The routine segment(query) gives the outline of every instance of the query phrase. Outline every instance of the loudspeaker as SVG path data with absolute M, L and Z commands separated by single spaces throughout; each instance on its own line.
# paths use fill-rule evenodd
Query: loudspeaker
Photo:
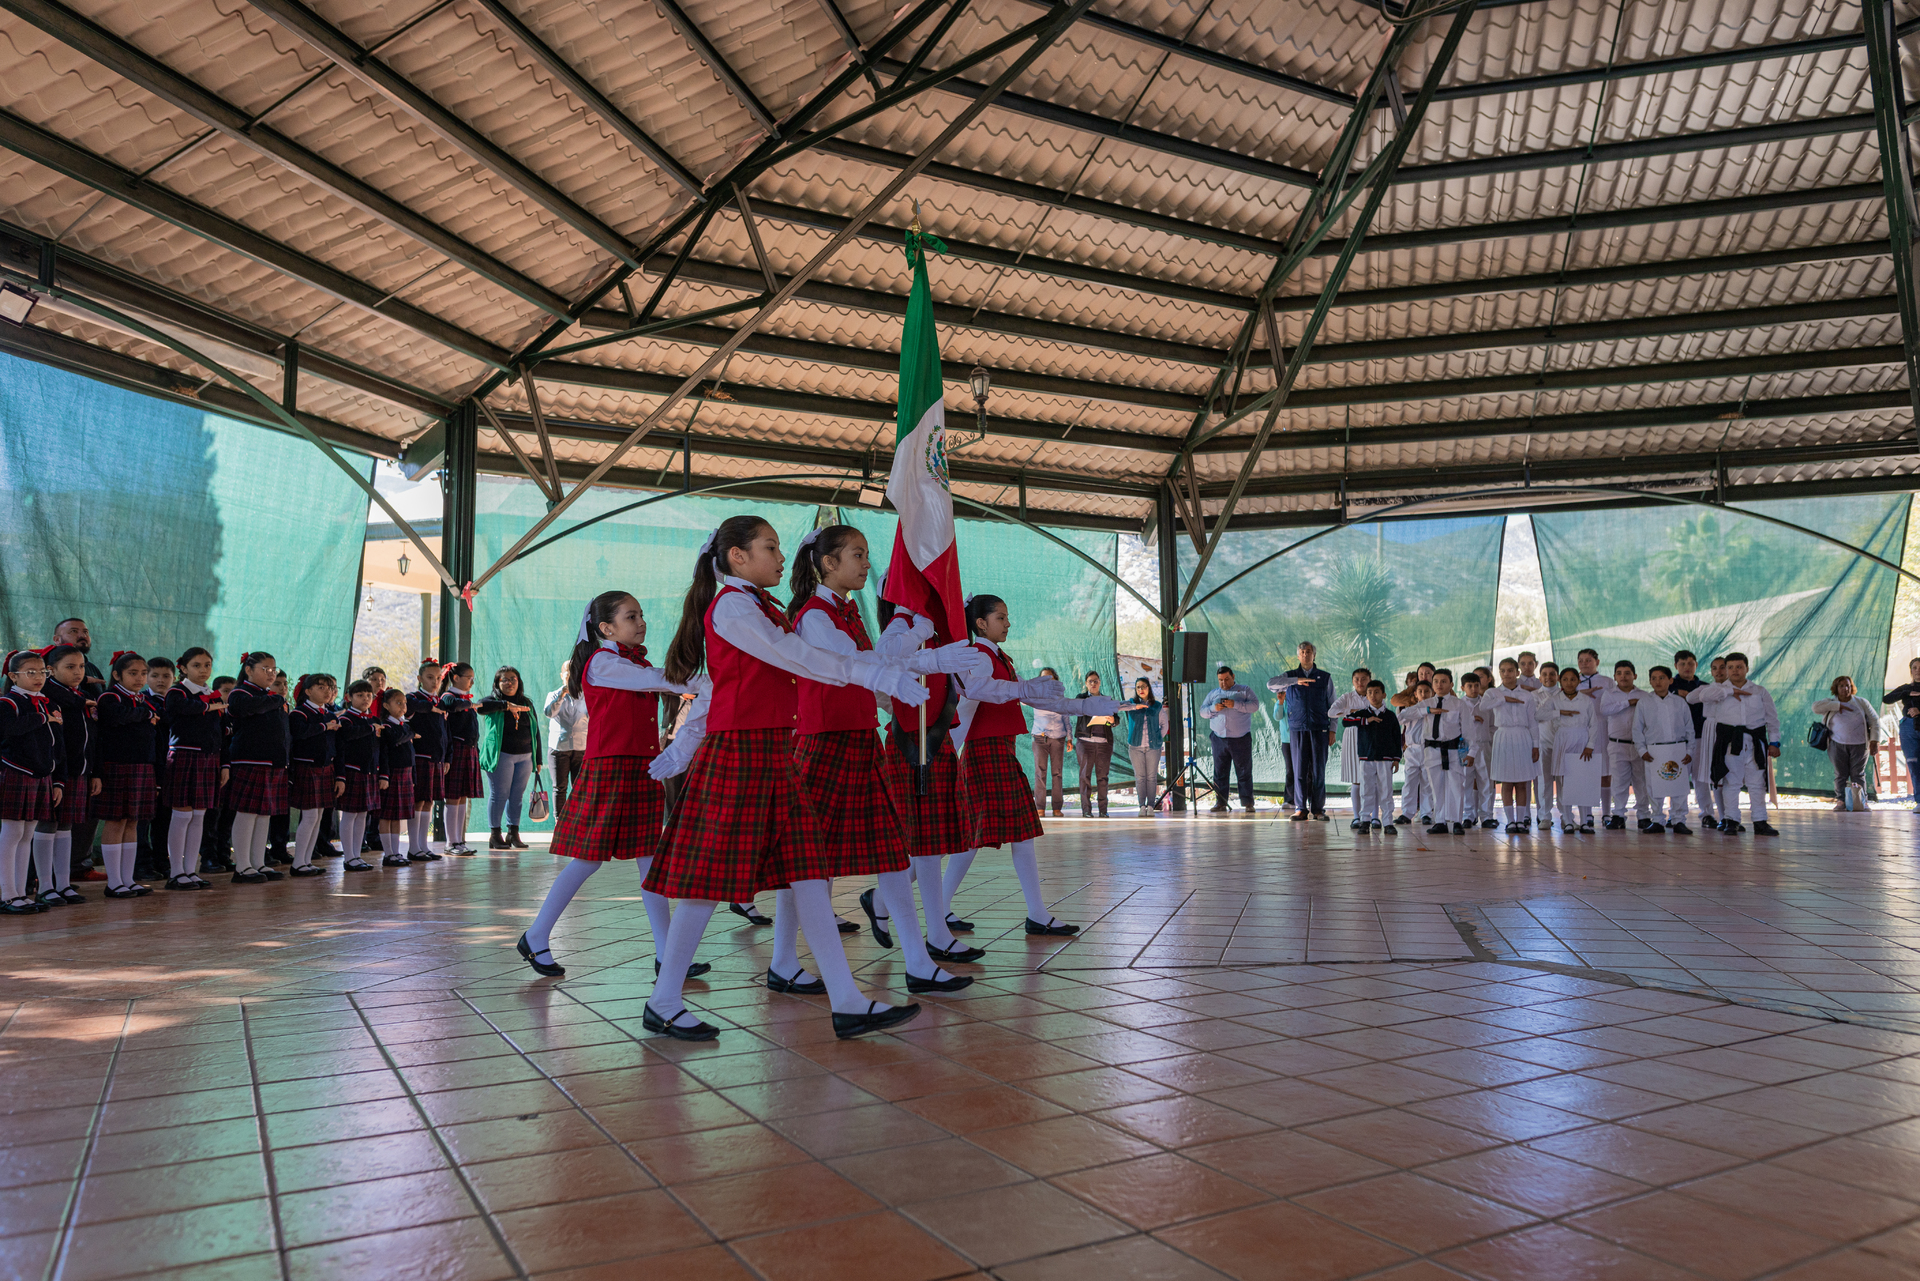
M 1211 683 L 1215 674 L 1208 667 L 1207 651 L 1208 633 L 1195 631 L 1184 631 L 1177 634 L 1176 654 L 1178 662 L 1179 683 Z

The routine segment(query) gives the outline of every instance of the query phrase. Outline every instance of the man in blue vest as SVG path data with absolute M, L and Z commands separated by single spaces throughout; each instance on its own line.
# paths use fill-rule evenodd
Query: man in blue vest
M 1325 765 L 1333 734 L 1330 708 L 1334 698 L 1330 674 L 1316 666 L 1316 646 L 1304 640 L 1297 645 L 1298 667 L 1268 681 L 1268 688 L 1276 694 L 1286 690 L 1285 707 L 1289 732 L 1289 747 L 1295 780 L 1293 821 L 1325 820 Z

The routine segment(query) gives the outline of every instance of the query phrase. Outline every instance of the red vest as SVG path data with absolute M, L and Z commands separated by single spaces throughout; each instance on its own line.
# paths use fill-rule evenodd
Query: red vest
M 589 658 L 582 680 L 582 694 L 588 710 L 588 730 L 587 759 L 621 756 L 654 757 L 660 753 L 658 698 L 656 694 L 596 685 L 591 674 L 600 650 Z M 641 666 L 649 666 L 642 650 L 636 660 Z
M 787 633 L 793 630 L 786 616 L 763 596 L 727 585 L 717 594 L 704 619 L 707 668 L 714 686 L 707 724 L 708 732 L 777 728 L 793 731 L 798 721 L 799 677 L 736 648 L 719 635 L 713 624 L 713 609 L 730 593 L 749 596 L 772 625 Z
M 799 685 L 799 716 L 796 733 L 807 734 L 854 730 L 872 730 L 878 726 L 877 705 L 872 692 L 859 685 L 837 686 L 802 678 Z M 873 648 L 856 605 L 849 610 L 850 617 L 843 617 L 841 611 L 816 594 L 808 599 L 793 620 L 796 630 L 801 619 L 811 612 L 821 613 L 841 632 L 853 640 L 858 650 L 870 652 Z
M 1025 735 L 1029 730 L 1018 699 L 1002 703 L 981 702 L 977 706 L 967 732 L 968 739 Z M 993 664 L 992 674 L 995 679 L 1011 682 L 1019 679 L 1009 658 L 997 649 L 975 642 L 971 647 L 988 656 Z

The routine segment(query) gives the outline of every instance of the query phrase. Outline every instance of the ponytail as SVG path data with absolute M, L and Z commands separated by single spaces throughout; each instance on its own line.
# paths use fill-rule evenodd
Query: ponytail
M 863 537 L 858 529 L 850 525 L 836 524 L 812 531 L 804 538 L 795 554 L 793 567 L 789 578 L 790 600 L 786 611 L 790 620 L 795 618 L 823 581 L 824 558 L 838 555 L 850 539 Z
M 1002 607 L 1005 603 L 1002 598 L 989 594 L 981 594 L 968 597 L 964 603 L 964 616 L 969 640 L 977 635 L 977 623 L 997 607 Z
M 583 620 L 582 631 L 572 649 L 566 686 L 568 697 L 580 697 L 586 667 L 600 647 L 602 638 L 598 630 L 600 624 L 610 622 L 621 604 L 630 599 L 637 601 L 629 592 L 617 590 L 600 593 L 590 602 Z
M 275 657 L 266 651 L 248 651 L 241 654 L 240 665 L 237 679 L 241 681 L 251 680 L 247 674 L 248 668 L 261 662 Z
M 691 583 L 685 598 L 679 623 L 666 655 L 664 674 L 671 683 L 684 684 L 705 667 L 705 616 L 719 590 L 719 566 L 727 563 L 727 554 L 731 549 L 749 547 L 762 529 L 770 527 L 764 519 L 753 515 L 737 515 L 722 522 L 698 554 Z

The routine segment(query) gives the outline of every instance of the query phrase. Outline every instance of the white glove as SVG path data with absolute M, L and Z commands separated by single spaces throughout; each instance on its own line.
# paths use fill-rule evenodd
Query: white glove
M 1019 688 L 1019 697 L 1024 700 L 1044 699 L 1060 699 L 1064 697 L 1064 687 L 1061 681 L 1055 678 L 1039 677 L 1017 683 Z
M 1080 710 L 1079 714 L 1090 716 L 1110 716 L 1117 715 L 1122 705 L 1118 700 L 1100 695 L 1088 695 L 1077 700 Z
M 932 619 L 928 616 L 912 614 L 908 633 L 919 640 L 924 641 L 932 638 L 935 632 L 935 627 Z
M 685 771 L 688 763 L 670 750 L 655 757 L 649 765 L 649 775 L 656 781 L 662 782 Z
M 936 648 L 916 650 L 907 655 L 907 665 L 910 671 L 919 674 L 943 673 L 960 675 L 964 680 L 970 678 L 989 679 L 992 674 L 992 662 L 988 656 L 968 644 L 955 643 Z
M 927 701 L 930 692 L 915 679 L 912 674 L 900 668 L 888 667 L 880 670 L 876 684 L 877 691 L 911 707 L 916 707 Z

